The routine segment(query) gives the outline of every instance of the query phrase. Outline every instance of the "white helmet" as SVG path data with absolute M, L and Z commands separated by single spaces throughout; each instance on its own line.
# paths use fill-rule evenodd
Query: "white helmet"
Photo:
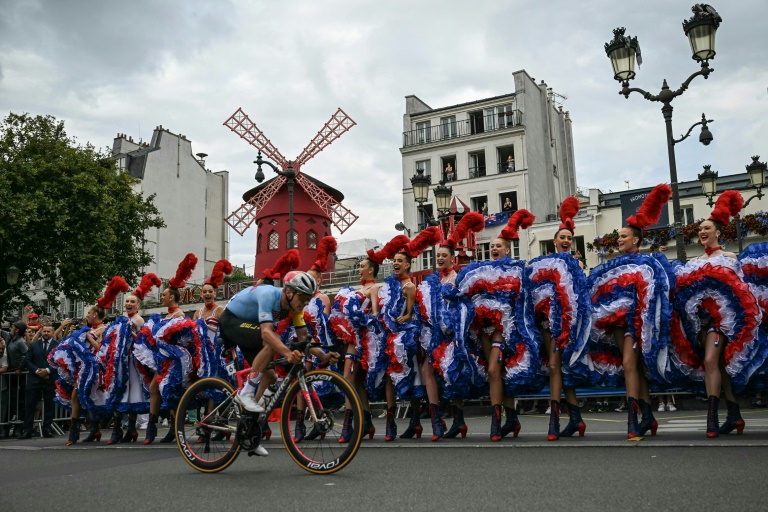
M 313 297 L 318 290 L 317 283 L 313 277 L 306 272 L 302 271 L 293 271 L 286 274 L 283 280 L 285 286 L 294 290 L 298 293 L 304 294 Z

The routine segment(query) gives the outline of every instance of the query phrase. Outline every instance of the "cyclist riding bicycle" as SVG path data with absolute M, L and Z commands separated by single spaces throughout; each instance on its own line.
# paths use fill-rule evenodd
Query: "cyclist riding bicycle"
M 267 365 L 273 360 L 276 353 L 283 356 L 290 363 L 300 363 L 303 355 L 299 350 L 291 351 L 274 331 L 274 324 L 281 314 L 291 314 L 298 340 L 308 335 L 303 315 L 303 309 L 318 291 L 318 284 L 307 272 L 293 271 L 285 275 L 283 289 L 265 284 L 246 288 L 234 296 L 227 305 L 219 320 L 221 337 L 227 345 L 238 345 L 246 358 L 252 361 L 252 369 L 244 385 L 235 398 L 248 412 L 263 413 L 265 408 L 258 401 L 268 386 L 276 380 L 274 371 L 265 372 Z M 324 362 L 334 363 L 340 355 L 332 352 L 327 354 L 319 348 L 313 348 L 310 352 Z M 262 456 L 269 454 L 260 444 L 255 454 Z

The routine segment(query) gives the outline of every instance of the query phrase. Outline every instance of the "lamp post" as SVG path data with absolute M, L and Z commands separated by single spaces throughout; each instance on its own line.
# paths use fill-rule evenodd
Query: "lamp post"
M 288 249 L 294 248 L 294 236 L 295 238 L 294 225 L 293 194 L 296 175 L 291 161 L 289 161 L 286 171 L 282 171 L 272 163 L 263 159 L 260 150 L 256 159 L 253 163 L 257 164 L 258 168 L 255 177 L 256 181 L 260 183 L 266 178 L 261 168 L 262 164 L 267 164 L 273 169 L 275 173 L 286 178 L 289 201 L 289 226 Z
M 431 176 L 424 175 L 424 171 L 422 168 L 418 168 L 415 175 L 410 178 L 414 193 L 414 198 L 418 205 L 419 211 L 423 214 L 426 224 L 433 226 L 440 224 L 423 208 L 423 203 L 428 200 L 429 190 L 431 183 Z
M 635 78 L 635 62 L 643 64 L 638 38 L 625 35 L 626 29 L 622 27 L 614 29 L 614 39 L 605 44 L 605 50 L 612 63 L 614 78 L 622 84 L 622 90 L 618 93 L 628 98 L 632 92 L 640 93 L 646 100 L 663 103 L 662 112 L 665 122 L 673 204 L 676 247 L 678 260 L 684 263 L 686 258 L 682 228 L 682 213 L 680 202 L 674 147 L 675 143 L 684 140 L 690 133 L 676 141 L 672 134 L 672 117 L 673 109 L 671 102 L 686 91 L 693 79 L 698 76 L 702 76 L 706 79 L 713 70 L 709 65 L 709 60 L 715 58 L 715 32 L 723 20 L 711 5 L 705 4 L 697 4 L 692 7 L 693 17 L 683 22 L 683 29 L 690 42 L 693 61 L 701 62 L 701 69 L 687 78 L 677 90 L 671 91 L 665 78 L 660 94 L 654 95 L 639 88 L 629 88 L 629 81 Z M 712 139 L 704 122 L 700 139 L 707 146 Z
M 752 156 L 752 162 L 745 166 L 749 177 L 751 187 L 756 189 L 756 194 L 745 200 L 742 210 L 755 198 L 760 199 L 764 196 L 762 189 L 765 185 L 765 174 L 768 169 L 768 165 L 764 162 L 759 161 L 759 155 Z M 698 175 L 702 185 L 702 190 L 708 201 L 710 207 L 714 205 L 714 196 L 717 190 L 717 183 L 718 173 L 710 170 L 711 165 L 705 165 L 704 172 Z M 740 254 L 743 249 L 742 233 L 740 220 L 741 218 L 740 213 L 735 216 L 738 251 Z

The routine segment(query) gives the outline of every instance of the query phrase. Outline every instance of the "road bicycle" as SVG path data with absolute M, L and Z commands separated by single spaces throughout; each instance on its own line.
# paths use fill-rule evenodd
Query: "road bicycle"
M 251 413 L 242 408 L 233 398 L 238 390 L 220 378 L 204 378 L 191 385 L 181 399 L 175 417 L 177 444 L 185 460 L 196 470 L 207 473 L 219 472 L 229 467 L 244 449 L 251 456 L 262 441 L 270 413 L 278 406 L 280 398 L 284 396 L 280 418 L 280 433 L 287 452 L 300 467 L 313 474 L 331 474 L 345 467 L 354 457 L 360 446 L 363 434 L 361 402 L 353 387 L 341 376 L 328 370 L 306 371 L 305 364 L 310 348 L 323 346 L 308 339 L 290 344 L 291 350 L 299 350 L 305 355 L 299 364 L 291 364 L 283 360 L 273 361 L 268 368 L 285 367 L 287 374 L 273 395 L 264 398 L 265 413 Z M 314 440 L 297 442 L 292 435 L 301 416 L 296 405 L 301 396 L 306 408 L 304 420 L 308 432 L 315 428 L 317 436 Z M 352 433 L 348 443 L 339 442 L 345 412 L 338 411 L 346 396 L 350 404 L 346 410 L 352 414 Z

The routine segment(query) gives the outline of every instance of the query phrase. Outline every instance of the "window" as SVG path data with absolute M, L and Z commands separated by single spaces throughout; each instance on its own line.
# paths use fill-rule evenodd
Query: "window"
M 504 128 L 511 127 L 515 125 L 515 115 L 512 104 L 508 104 L 510 105 L 505 105 L 496 107 L 496 111 L 498 122 L 498 128 Z
M 514 146 L 506 146 L 498 148 L 498 157 L 499 167 L 498 171 L 500 174 L 503 173 L 514 172 L 516 168 L 515 167 L 515 157 Z
M 417 139 L 419 144 L 431 142 L 431 122 L 429 121 L 422 122 L 416 123 Z
M 434 269 L 434 249 L 429 249 L 424 251 L 421 255 L 421 261 L 420 261 L 422 269 Z
M 483 133 L 485 131 L 484 124 L 484 119 L 482 111 L 476 111 L 474 112 L 469 112 L 470 130 L 471 134 Z
M 273 230 L 269 232 L 268 239 L 268 250 L 277 250 L 279 247 L 279 236 L 277 232 L 278 231 Z
M 695 218 L 693 214 L 693 206 L 689 205 L 681 206 L 682 211 L 683 215 L 683 225 L 685 226 L 690 224 L 694 222 Z
M 268 223 L 272 226 L 274 226 L 278 224 L 278 221 L 275 219 L 273 219 Z
M 433 215 L 433 205 L 429 204 L 423 204 L 417 211 L 419 220 L 418 225 L 418 231 L 421 231 L 425 229 L 429 226 L 429 221 Z
M 519 240 L 512 240 L 511 243 L 511 257 L 514 259 L 519 259 L 520 257 Z
M 444 157 L 441 158 L 442 164 L 442 180 L 447 181 L 455 181 L 457 178 L 456 159 L 455 154 L 454 156 Z
M 506 192 L 499 194 L 499 203 L 501 206 L 501 212 L 513 212 L 518 209 L 517 194 L 516 192 Z
M 289 248 L 295 248 L 297 249 L 299 247 L 298 242 L 298 233 L 294 230 L 286 233 L 286 243 Z M 290 242 L 291 238 L 291 233 L 292 235 L 292 246 Z
M 457 136 L 457 132 L 456 119 L 455 116 L 440 118 L 440 122 L 442 138 L 451 138 Z
M 470 198 L 471 207 L 472 211 L 479 212 L 484 215 L 488 215 L 488 201 L 487 196 L 478 196 Z
M 477 152 L 469 153 L 469 174 L 470 178 L 474 178 L 481 177 L 486 175 L 486 169 L 485 156 L 484 151 L 479 151 Z
M 420 169 L 424 172 L 424 176 L 432 176 L 432 160 L 423 160 L 419 162 L 416 162 L 416 173 Z
M 485 127 L 486 131 L 491 131 L 497 129 L 495 119 L 495 115 L 494 108 L 485 108 L 484 111 L 484 117 Z
M 317 249 L 317 245 L 318 241 L 317 238 L 317 234 L 314 230 L 309 230 L 306 235 L 307 243 L 307 248 L 310 249 Z
M 484 243 L 477 243 L 477 261 L 485 261 L 490 260 L 490 245 L 489 241 Z
M 262 235 L 260 232 L 257 237 L 257 254 L 258 254 L 262 253 L 263 249 L 263 240 Z

